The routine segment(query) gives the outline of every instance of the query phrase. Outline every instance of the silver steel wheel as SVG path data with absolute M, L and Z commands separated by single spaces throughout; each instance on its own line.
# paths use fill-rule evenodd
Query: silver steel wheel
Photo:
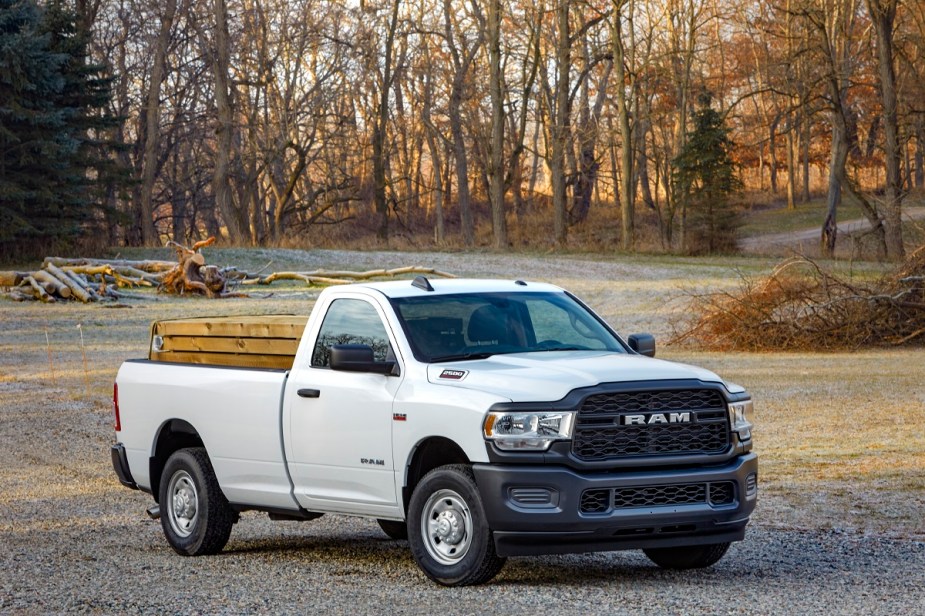
M 465 501 L 457 492 L 447 489 L 441 489 L 430 496 L 424 505 L 421 520 L 421 532 L 427 552 L 438 562 L 444 565 L 455 565 L 467 554 L 472 542 L 473 526 L 472 516 L 469 507 Z
M 168 519 L 172 529 L 178 536 L 185 538 L 190 536 L 195 528 L 198 516 L 198 493 L 192 477 L 186 470 L 179 470 L 171 476 L 167 491 L 167 500 L 166 507 Z

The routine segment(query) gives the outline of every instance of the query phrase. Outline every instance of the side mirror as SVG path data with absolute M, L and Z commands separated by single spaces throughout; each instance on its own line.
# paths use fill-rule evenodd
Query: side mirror
M 627 341 L 631 349 L 637 353 L 646 356 L 651 357 L 655 356 L 656 345 L 654 336 L 647 333 L 642 333 L 638 334 L 634 334 L 629 336 Z
M 388 375 L 397 375 L 397 363 L 393 361 L 377 362 L 374 358 L 374 353 L 370 345 L 358 344 L 341 344 L 330 347 L 330 368 L 334 370 L 354 372 L 364 372 Z

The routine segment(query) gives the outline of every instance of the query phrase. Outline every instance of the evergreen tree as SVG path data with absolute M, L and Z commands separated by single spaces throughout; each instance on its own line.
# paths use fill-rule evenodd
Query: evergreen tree
M 76 14 L 59 2 L 51 2 L 44 11 L 32 0 L 0 0 L 0 258 L 9 259 L 43 255 L 54 249 L 66 249 L 80 236 L 81 225 L 92 213 L 91 205 L 99 202 L 99 185 L 112 179 L 111 144 L 95 139 L 117 121 L 102 112 L 111 97 L 109 80 L 101 77 L 101 67 L 87 63 L 87 38 L 76 29 Z
M 739 190 L 741 185 L 736 173 L 736 167 L 731 155 L 734 145 L 729 136 L 729 131 L 724 125 L 722 116 L 710 106 L 711 99 L 707 93 L 699 97 L 699 109 L 695 112 L 693 130 L 688 132 L 684 148 L 672 162 L 675 193 L 684 203 L 687 213 L 686 244 L 685 249 L 693 253 L 710 253 L 733 252 L 736 246 L 736 230 L 739 223 L 736 208 L 730 201 L 730 196 Z

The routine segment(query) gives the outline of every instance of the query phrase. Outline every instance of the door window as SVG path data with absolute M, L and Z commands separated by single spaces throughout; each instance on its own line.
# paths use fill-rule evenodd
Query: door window
M 331 303 L 326 314 L 313 350 L 311 365 L 315 367 L 330 367 L 330 347 L 339 344 L 364 344 L 372 347 L 375 361 L 387 361 L 392 355 L 389 341 L 384 324 L 374 306 L 364 300 L 354 299 L 337 299 Z

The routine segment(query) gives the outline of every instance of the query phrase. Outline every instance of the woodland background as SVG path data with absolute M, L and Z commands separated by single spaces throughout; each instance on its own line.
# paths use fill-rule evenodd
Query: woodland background
M 844 195 L 870 222 L 871 257 L 902 258 L 902 207 L 925 184 L 925 3 L 909 0 L 387 0 L 0 0 L 0 258 L 8 260 L 60 251 L 192 242 L 213 235 L 238 246 L 577 247 L 590 239 L 599 248 L 627 251 L 726 252 L 735 250 L 736 215 L 744 209 L 777 203 L 788 208 L 824 196 L 826 218 L 819 220 L 821 249 L 832 253 Z

